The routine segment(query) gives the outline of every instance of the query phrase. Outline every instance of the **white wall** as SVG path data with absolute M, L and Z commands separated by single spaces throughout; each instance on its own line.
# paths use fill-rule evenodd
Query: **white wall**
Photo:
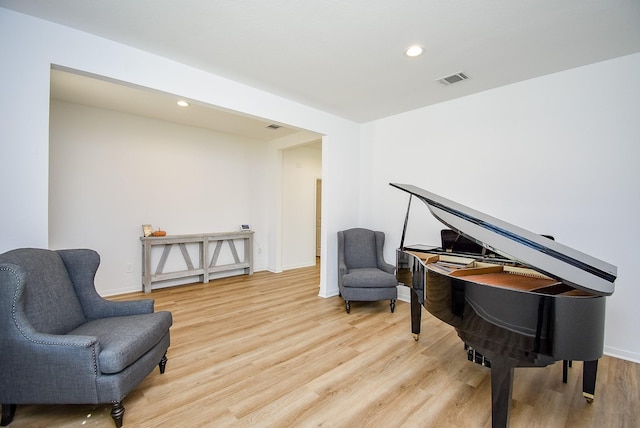
M 299 248 L 315 247 L 315 238 L 312 243 L 292 242 L 295 248 L 291 249 L 284 245 L 285 240 L 289 243 L 291 239 L 283 237 L 290 224 L 284 224 L 283 217 L 292 217 L 291 211 L 300 211 L 295 200 L 300 196 L 297 192 L 306 192 L 304 186 L 289 185 L 285 177 L 294 175 L 286 169 L 296 168 L 296 164 L 289 161 L 285 163 L 284 154 L 288 151 L 299 149 L 306 153 L 309 144 L 318 145 L 319 141 L 319 135 L 305 131 L 268 141 L 268 181 L 272 187 L 266 202 L 269 207 L 268 211 L 270 214 L 268 223 L 269 239 L 268 246 L 270 250 L 268 256 L 270 270 L 274 272 L 281 272 L 283 268 L 283 258 L 287 266 L 297 255 L 291 254 Z M 317 173 L 317 162 L 321 162 L 322 155 L 320 150 L 314 157 L 313 162 L 305 162 L 304 166 L 309 169 L 309 175 Z M 305 266 L 315 264 L 315 260 L 306 262 Z M 288 159 L 295 159 L 295 155 L 290 155 Z M 302 226 L 293 225 L 297 230 Z
M 323 134 L 323 219 L 324 227 L 322 260 L 336 260 L 335 232 L 347 224 L 355 224 L 358 216 L 357 175 L 359 170 L 357 154 L 359 138 L 359 126 L 354 123 L 288 100 L 149 53 L 62 26 L 0 8 L 0 91 L 4 98 L 11 101 L 0 104 L 0 140 L 3 154 L 0 172 L 0 190 L 4 196 L 0 217 L 0 251 L 26 246 L 48 247 L 49 79 L 52 64 L 187 97 L 198 101 Z M 337 289 L 335 264 L 322 262 L 320 295 L 333 295 Z M 269 223 L 278 221 L 278 211 L 269 204 Z M 277 239 L 270 239 L 268 253 L 277 254 Z M 264 196 L 269 200 L 277 199 L 278 195 L 269 193 Z M 273 174 L 273 165 L 266 165 L 267 169 Z M 273 187 L 268 191 L 278 193 Z
M 244 223 L 250 223 L 254 232 L 254 271 L 266 269 L 266 257 L 258 243 L 267 241 L 266 202 L 258 196 L 266 193 L 266 163 L 267 145 L 263 142 L 111 111 L 55 101 L 51 106 L 50 117 L 49 244 L 50 248 L 94 248 L 101 256 L 101 265 L 96 280 L 98 291 L 103 295 L 141 290 L 141 225 L 146 222 L 171 234 L 235 231 Z M 182 263 L 180 253 L 176 248 L 172 253 Z
M 640 168 L 640 82 L 640 53 L 523 82 L 369 123 L 364 126 L 362 149 L 367 154 L 361 179 L 362 223 L 387 232 L 386 258 L 395 260 L 393 252 L 400 239 L 408 195 L 389 186 L 389 182 L 410 183 L 535 232 L 552 234 L 559 242 L 619 266 L 615 294 L 608 298 L 606 324 L 605 351 L 609 354 L 640 362 L 640 336 L 636 333 L 640 320 L 640 290 L 635 279 L 640 277 L 640 266 L 637 262 L 637 245 L 640 240 Z M 413 202 L 406 243 L 438 244 L 441 224 L 431 216 L 423 203 Z
M 321 150 L 313 147 L 301 147 L 283 151 L 283 170 L 282 181 L 283 187 L 282 236 L 282 246 L 283 250 L 282 265 L 284 270 L 294 268 L 314 265 L 316 257 L 315 237 L 316 229 L 315 192 L 316 180 L 321 178 Z

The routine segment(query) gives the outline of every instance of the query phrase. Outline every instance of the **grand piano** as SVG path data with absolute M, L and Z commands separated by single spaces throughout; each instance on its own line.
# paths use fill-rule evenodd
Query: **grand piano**
M 405 220 L 400 247 L 397 251 L 397 276 L 400 283 L 411 288 L 411 327 L 415 340 L 419 340 L 422 307 L 442 321 L 453 326 L 471 356 L 491 369 L 492 423 L 493 428 L 508 426 L 515 367 L 543 367 L 563 360 L 565 382 L 568 361 L 583 361 L 583 394 L 589 403 L 594 399 L 598 359 L 603 355 L 605 307 L 605 298 L 613 293 L 617 270 L 615 266 L 563 245 L 548 237 L 533 233 L 412 185 L 391 183 L 393 187 L 409 193 L 409 206 Z M 433 216 L 449 228 L 460 240 L 460 245 L 447 247 L 404 244 L 411 202 L 414 197 L 424 202 Z

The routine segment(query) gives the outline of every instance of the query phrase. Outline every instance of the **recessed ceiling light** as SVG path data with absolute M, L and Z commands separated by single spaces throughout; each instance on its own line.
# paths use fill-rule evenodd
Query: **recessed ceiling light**
M 183 100 L 181 100 L 177 102 L 177 105 L 183 107 L 188 107 L 189 105 L 189 103 Z
M 410 57 L 416 57 L 420 55 L 424 52 L 424 49 L 420 46 L 415 45 L 417 46 L 412 46 L 406 49 L 405 54 Z

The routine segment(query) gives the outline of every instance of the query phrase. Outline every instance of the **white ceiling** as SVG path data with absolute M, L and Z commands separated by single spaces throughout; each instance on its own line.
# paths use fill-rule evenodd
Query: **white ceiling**
M 51 99 L 117 111 L 188 126 L 192 126 L 264 141 L 268 141 L 294 134 L 301 130 L 287 126 L 233 112 L 166 93 L 117 82 L 56 69 L 51 70 Z M 176 104 L 180 100 L 189 102 L 189 107 L 181 107 Z M 282 126 L 277 129 L 269 128 L 270 125 Z
M 361 123 L 504 85 L 640 51 L 640 0 L 267 0 L 109 0 L 0 0 L 0 6 L 68 26 L 167 57 Z M 461 71 L 469 75 L 470 79 L 450 86 L 441 86 L 435 79 Z M 411 44 L 424 45 L 425 53 L 417 58 L 404 57 L 403 50 Z

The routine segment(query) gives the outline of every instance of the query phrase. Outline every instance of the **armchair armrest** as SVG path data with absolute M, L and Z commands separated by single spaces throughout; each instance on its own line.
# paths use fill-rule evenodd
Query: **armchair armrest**
M 343 262 L 342 262 L 338 264 L 338 285 L 340 289 L 342 287 L 343 277 L 345 275 L 348 273 L 348 269 L 345 263 Z
M 348 269 L 346 265 L 347 264 L 341 263 L 338 266 L 338 271 L 339 275 L 344 275 L 348 273 Z
M 395 274 L 395 270 L 396 268 L 394 265 L 390 264 L 383 260 L 384 261 L 378 261 L 378 268 L 386 272 L 391 274 Z
M 100 318 L 148 313 L 154 312 L 154 299 L 143 299 L 135 301 L 117 302 L 104 299 L 96 292 L 94 281 L 97 270 L 101 259 L 96 251 L 85 249 L 75 249 L 73 250 L 58 250 L 57 252 L 63 260 L 87 319 L 92 320 Z
M 384 250 L 385 234 L 380 231 L 375 231 L 376 239 L 376 262 L 378 269 L 379 269 L 391 274 L 395 274 L 395 266 L 386 262 L 384 258 Z
M 92 336 L 47 334 L 35 331 L 22 312 L 17 311 L 14 316 L 15 327 L 6 332 L 9 336 L 5 338 L 12 344 L 2 350 L 3 375 L 0 379 L 0 389 L 11 390 L 11 401 L 16 404 L 36 402 L 43 403 L 75 402 L 80 403 L 97 402 L 96 376 L 100 373 L 99 361 L 100 345 L 98 339 Z M 23 385 L 17 390 L 14 385 Z M 35 384 L 33 379 L 39 379 Z

